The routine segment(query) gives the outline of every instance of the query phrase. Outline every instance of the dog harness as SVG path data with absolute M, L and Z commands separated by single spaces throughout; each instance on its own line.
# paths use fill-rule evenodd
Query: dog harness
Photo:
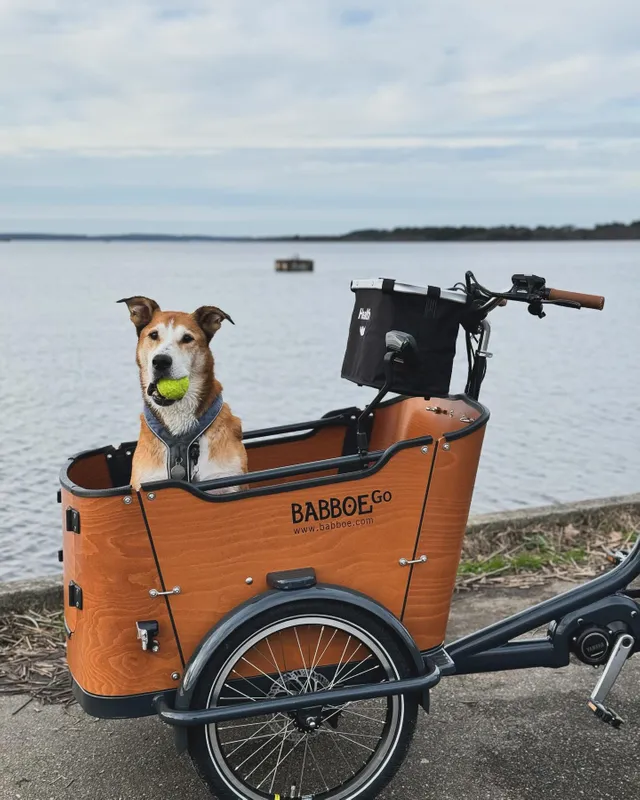
M 199 457 L 199 447 L 198 440 L 213 423 L 221 411 L 223 404 L 223 399 L 220 394 L 197 422 L 196 426 L 181 436 L 174 436 L 165 428 L 145 402 L 143 411 L 145 420 L 150 430 L 165 447 L 167 462 L 167 476 L 172 479 L 192 481 Z

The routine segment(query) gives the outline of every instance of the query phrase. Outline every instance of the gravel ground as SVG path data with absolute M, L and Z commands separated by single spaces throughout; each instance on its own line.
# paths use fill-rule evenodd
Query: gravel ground
M 540 800 L 576 798 L 634 800 L 640 798 L 640 658 L 628 662 L 610 699 L 613 706 L 628 722 L 618 731 L 597 721 L 586 708 L 586 701 L 599 673 L 579 663 L 557 671 L 539 670 L 446 678 L 432 693 L 432 714 L 421 718 L 408 761 L 381 798 L 437 798 L 441 800 Z M 86 800 L 204 800 L 210 796 L 194 774 L 188 758 L 175 755 L 171 730 L 154 719 L 123 721 L 92 720 L 76 706 L 40 706 L 36 700 L 25 706 L 25 696 L 0 697 L 0 800 L 45 800 L 63 798 Z M 549 585 L 524 591 L 511 589 L 488 590 L 460 595 L 454 603 L 450 631 L 452 638 L 493 621 L 567 587 Z

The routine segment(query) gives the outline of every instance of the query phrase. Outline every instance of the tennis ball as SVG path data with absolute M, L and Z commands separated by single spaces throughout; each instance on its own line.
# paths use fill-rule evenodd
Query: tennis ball
M 186 394 L 189 387 L 189 376 L 178 379 L 160 379 L 157 383 L 157 389 L 160 395 L 169 400 L 181 400 Z

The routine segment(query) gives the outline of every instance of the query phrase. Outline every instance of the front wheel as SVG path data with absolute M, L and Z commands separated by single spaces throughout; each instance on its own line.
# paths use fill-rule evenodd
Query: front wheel
M 403 762 L 415 727 L 418 703 L 415 695 L 397 696 L 350 702 L 334 706 L 312 707 L 290 712 L 259 716 L 204 726 L 189 730 L 189 752 L 201 776 L 220 800 L 286 800 L 345 800 L 374 798 Z M 412 674 L 409 660 L 391 632 L 369 615 L 349 605 L 312 600 L 269 611 L 239 627 L 211 658 L 194 692 L 193 708 L 205 708 L 405 678 Z

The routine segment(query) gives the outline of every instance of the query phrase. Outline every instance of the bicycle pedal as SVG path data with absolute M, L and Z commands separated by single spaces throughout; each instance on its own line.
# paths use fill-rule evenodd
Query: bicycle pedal
M 588 700 L 588 708 L 595 714 L 597 718 L 617 729 L 621 727 L 624 723 L 624 720 L 613 710 L 596 701 Z

